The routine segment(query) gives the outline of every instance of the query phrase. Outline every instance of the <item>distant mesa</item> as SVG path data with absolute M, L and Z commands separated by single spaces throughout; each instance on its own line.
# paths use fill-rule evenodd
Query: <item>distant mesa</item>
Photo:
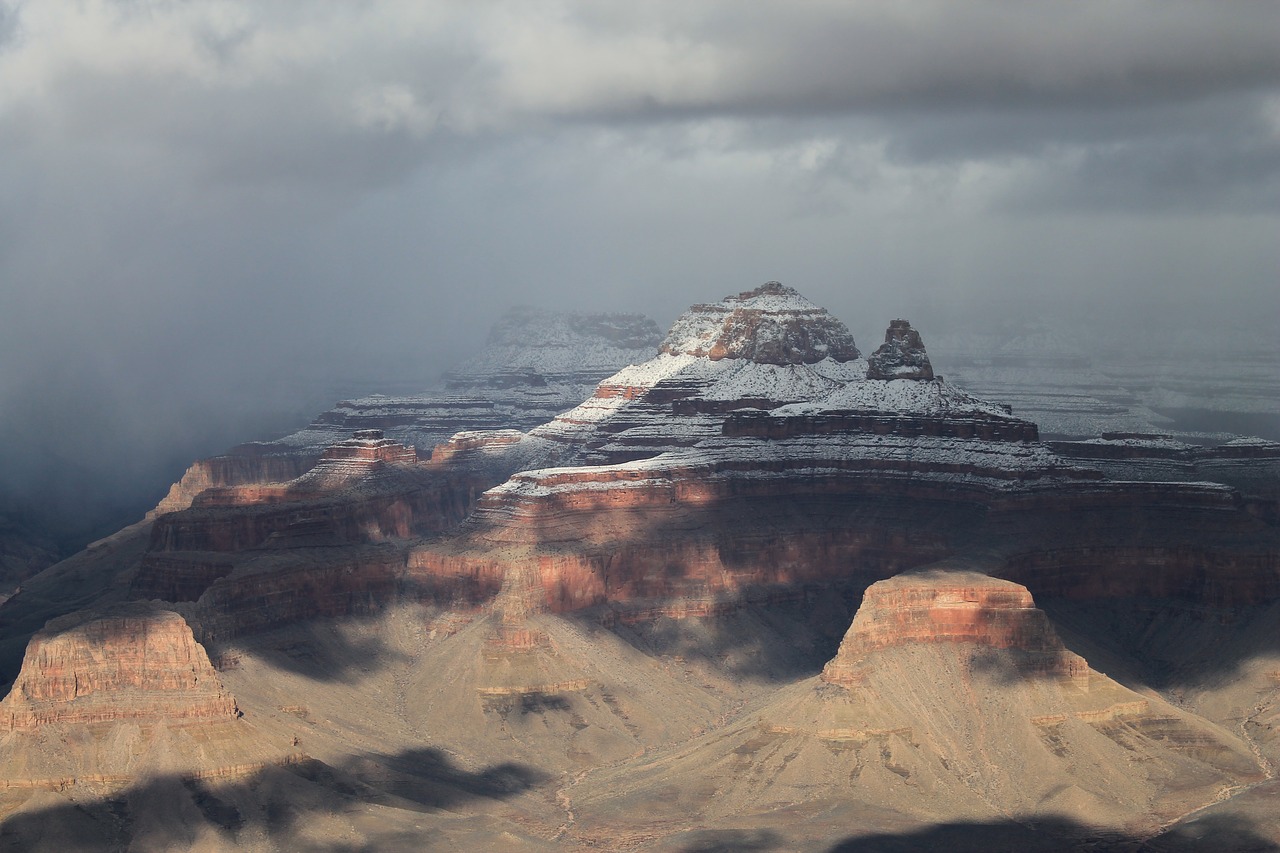
M 934 378 L 933 370 L 920 335 L 906 319 L 896 319 L 891 321 L 885 335 L 885 342 L 870 356 L 867 378 L 883 380 L 901 379 L 930 380 Z
M 835 657 L 825 667 L 821 677 L 827 684 L 859 684 L 880 649 L 922 643 L 966 644 L 1004 650 L 1016 657 L 1016 666 L 1022 673 L 1051 677 L 1087 690 L 1090 670 L 1083 658 L 1065 649 L 1044 612 L 1036 608 L 1031 593 L 1023 586 L 973 571 L 936 569 L 909 572 L 872 584 L 864 594 L 861 605 Z
M 752 290 L 728 297 L 717 303 L 695 305 L 676 321 L 660 348 L 661 354 L 704 356 L 714 361 L 725 359 L 745 359 L 759 363 L 776 365 L 813 364 L 829 357 L 838 363 L 858 359 L 860 354 L 846 326 L 822 308 L 807 300 L 794 289 L 772 281 Z

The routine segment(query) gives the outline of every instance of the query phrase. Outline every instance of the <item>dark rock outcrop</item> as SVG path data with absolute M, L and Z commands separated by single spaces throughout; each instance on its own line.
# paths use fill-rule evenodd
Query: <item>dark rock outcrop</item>
M 891 322 L 885 334 L 885 342 L 869 357 L 868 378 L 884 380 L 901 379 L 930 380 L 934 378 L 932 367 L 919 333 L 911 327 L 907 320 L 897 319 Z

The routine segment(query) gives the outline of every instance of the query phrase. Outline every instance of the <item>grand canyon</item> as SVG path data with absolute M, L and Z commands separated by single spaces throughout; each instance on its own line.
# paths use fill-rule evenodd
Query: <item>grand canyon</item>
M 773 282 L 688 309 L 665 334 L 643 315 L 512 312 L 496 325 L 485 350 L 462 361 L 428 394 L 345 400 L 299 431 L 196 462 L 145 518 L 26 578 L 0 608 L 0 845 L 19 850 L 505 850 L 743 851 L 1280 849 L 1280 731 L 1280 445 L 1261 437 L 1160 432 L 1139 409 L 1016 378 L 1046 347 L 941 375 L 921 333 L 904 318 L 884 318 L 884 340 L 858 346 L 844 323 L 790 287 Z M 1061 358 L 1041 376 L 1085 370 Z

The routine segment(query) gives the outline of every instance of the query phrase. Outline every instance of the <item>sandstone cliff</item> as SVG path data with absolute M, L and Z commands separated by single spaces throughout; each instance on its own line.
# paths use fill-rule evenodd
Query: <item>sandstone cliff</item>
M 151 603 L 131 603 L 100 610 L 82 611 L 55 619 L 30 640 L 21 671 L 0 708 L 0 724 L 7 729 L 30 729 L 47 724 L 104 722 L 125 719 L 156 720 L 233 719 L 237 714 L 235 701 L 223 687 L 204 650 L 181 615 Z
M 1037 609 L 1027 588 L 972 571 L 922 570 L 905 573 L 871 585 L 863 595 L 862 603 L 836 657 L 823 669 L 823 682 L 850 685 L 858 683 L 881 649 L 925 643 L 961 643 L 1008 651 L 1017 656 L 1016 669 L 1025 675 L 1052 677 L 1087 691 L 1090 671 L 1083 658 L 1066 650 L 1042 610 Z

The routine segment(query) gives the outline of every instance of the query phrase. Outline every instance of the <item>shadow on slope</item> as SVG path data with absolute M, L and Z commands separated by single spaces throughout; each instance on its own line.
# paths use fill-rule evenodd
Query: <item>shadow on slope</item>
M 386 609 L 380 608 L 376 614 L 316 619 L 240 638 L 227 644 L 209 643 L 209 652 L 212 659 L 234 667 L 240 655 L 252 655 L 271 668 L 298 675 L 322 684 L 351 683 L 364 676 L 408 662 L 409 657 L 384 635 L 387 629 Z
M 1280 653 L 1280 604 L 1233 607 L 1214 607 L 1177 599 L 1124 598 L 1100 601 L 1044 600 L 1042 604 L 1067 646 L 1085 656 L 1093 666 L 1128 684 L 1137 683 L 1162 691 L 1178 691 L 1224 685 L 1240 677 L 1249 661 L 1273 658 Z
M 946 851 L 952 853 L 1064 853 L 1070 851 L 1145 853 L 1261 853 L 1280 850 L 1280 845 L 1262 835 L 1247 821 L 1213 816 L 1178 826 L 1152 839 L 1102 832 L 1062 817 L 1023 824 L 1011 820 L 987 822 L 958 822 L 934 825 L 912 832 L 900 834 L 879 834 L 851 837 L 831 847 L 828 853 L 923 853 L 927 851 Z
M 690 843 L 686 846 L 679 848 L 680 853 L 765 853 L 783 849 L 784 840 L 778 833 L 768 829 L 755 830 L 701 830 L 690 833 Z
M 743 601 L 726 613 L 707 616 L 664 617 L 615 626 L 615 633 L 642 652 L 656 657 L 677 659 L 689 666 L 700 665 L 739 681 L 781 684 L 818 674 L 835 653 L 856 605 L 851 609 L 842 603 L 845 598 L 857 596 L 853 593 L 822 590 L 842 617 L 839 633 L 810 618 L 817 603 L 801 601 L 766 604 L 749 603 L 754 597 L 751 590 L 744 592 Z
M 0 850 L 55 850 L 59 853 L 86 853 L 108 849 L 176 849 L 186 846 L 230 850 L 248 846 L 260 847 L 265 839 L 273 849 L 334 851 L 378 849 L 406 845 L 415 849 L 432 839 L 439 827 L 421 825 L 422 815 L 437 814 L 444 820 L 456 820 L 460 809 L 514 797 L 548 780 L 548 776 L 535 768 L 513 763 L 498 764 L 472 772 L 458 767 L 439 749 L 423 748 L 392 754 L 357 754 L 335 766 L 310 758 L 292 764 L 266 767 L 229 782 L 169 775 L 144 781 L 104 796 L 88 796 L 74 788 L 62 795 L 39 791 L 0 824 Z M 10 790 L 0 802 L 12 809 L 18 793 Z

